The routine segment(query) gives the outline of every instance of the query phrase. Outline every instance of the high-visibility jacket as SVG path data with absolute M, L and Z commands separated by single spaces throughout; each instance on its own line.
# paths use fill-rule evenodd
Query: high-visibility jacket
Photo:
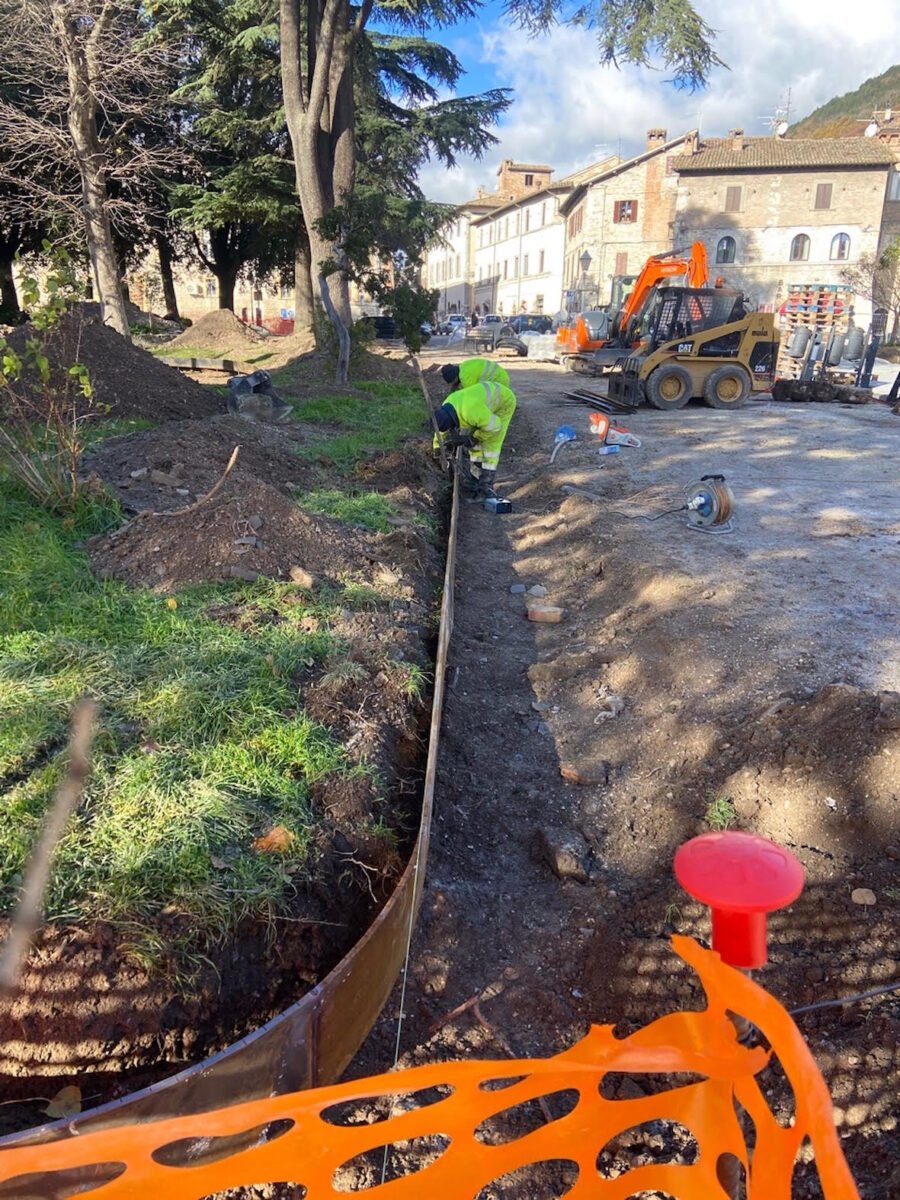
M 481 358 L 472 358 L 464 361 L 459 364 L 460 389 L 465 389 L 479 382 L 493 382 L 501 384 L 508 388 L 510 384 L 510 379 L 507 371 L 497 363 Z
M 470 460 L 488 470 L 496 470 L 502 447 L 510 421 L 516 409 L 516 396 L 508 387 L 496 382 L 480 382 L 451 393 L 446 400 L 457 412 L 461 430 L 472 434 L 476 444 L 470 452 Z

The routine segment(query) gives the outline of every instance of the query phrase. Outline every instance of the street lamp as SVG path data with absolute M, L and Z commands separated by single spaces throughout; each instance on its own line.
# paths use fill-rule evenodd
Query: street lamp
M 582 271 L 581 292 L 581 301 L 580 308 L 583 313 L 585 307 L 585 299 L 588 282 L 588 272 L 592 261 L 592 257 L 586 249 L 579 258 L 579 263 Z

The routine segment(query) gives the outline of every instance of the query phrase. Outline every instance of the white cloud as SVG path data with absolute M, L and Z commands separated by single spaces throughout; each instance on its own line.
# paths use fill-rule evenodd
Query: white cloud
M 536 39 L 503 23 L 482 30 L 481 61 L 492 65 L 500 85 L 514 88 L 513 103 L 497 131 L 501 142 L 480 162 L 465 159 L 453 173 L 435 164 L 424 168 L 419 180 L 429 197 L 458 202 L 474 194 L 478 184 L 493 191 L 500 159 L 551 163 L 558 176 L 612 153 L 635 154 L 643 148 L 648 127 L 665 127 L 672 136 L 699 125 L 703 134 L 716 137 L 739 125 L 752 137 L 768 132 L 763 119 L 791 92 L 791 117 L 797 120 L 836 95 L 852 90 L 895 63 L 900 42 L 900 7 L 892 0 L 861 0 L 851 15 L 845 2 L 820 0 L 814 5 L 786 5 L 783 0 L 756 0 L 751 6 L 700 0 L 696 8 L 717 31 L 716 50 L 732 69 L 716 71 L 707 90 L 693 94 L 673 89 L 662 73 L 630 67 L 620 70 L 600 66 L 593 32 L 563 27 Z

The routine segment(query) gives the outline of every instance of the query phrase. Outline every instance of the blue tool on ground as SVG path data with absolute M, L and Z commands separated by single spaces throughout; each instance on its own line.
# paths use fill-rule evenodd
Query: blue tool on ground
M 561 447 L 571 441 L 577 440 L 577 433 L 575 429 L 568 425 L 562 425 L 557 430 L 554 437 L 554 445 L 550 457 L 550 463 L 553 463 L 558 452 Z

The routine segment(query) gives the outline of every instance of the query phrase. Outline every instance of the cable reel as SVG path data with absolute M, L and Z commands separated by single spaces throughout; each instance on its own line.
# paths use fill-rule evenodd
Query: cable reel
M 688 527 L 694 531 L 708 533 L 730 533 L 734 528 L 732 517 L 735 507 L 735 498 L 723 475 L 705 475 L 697 483 L 689 485 L 685 490 L 685 508 L 688 513 Z

